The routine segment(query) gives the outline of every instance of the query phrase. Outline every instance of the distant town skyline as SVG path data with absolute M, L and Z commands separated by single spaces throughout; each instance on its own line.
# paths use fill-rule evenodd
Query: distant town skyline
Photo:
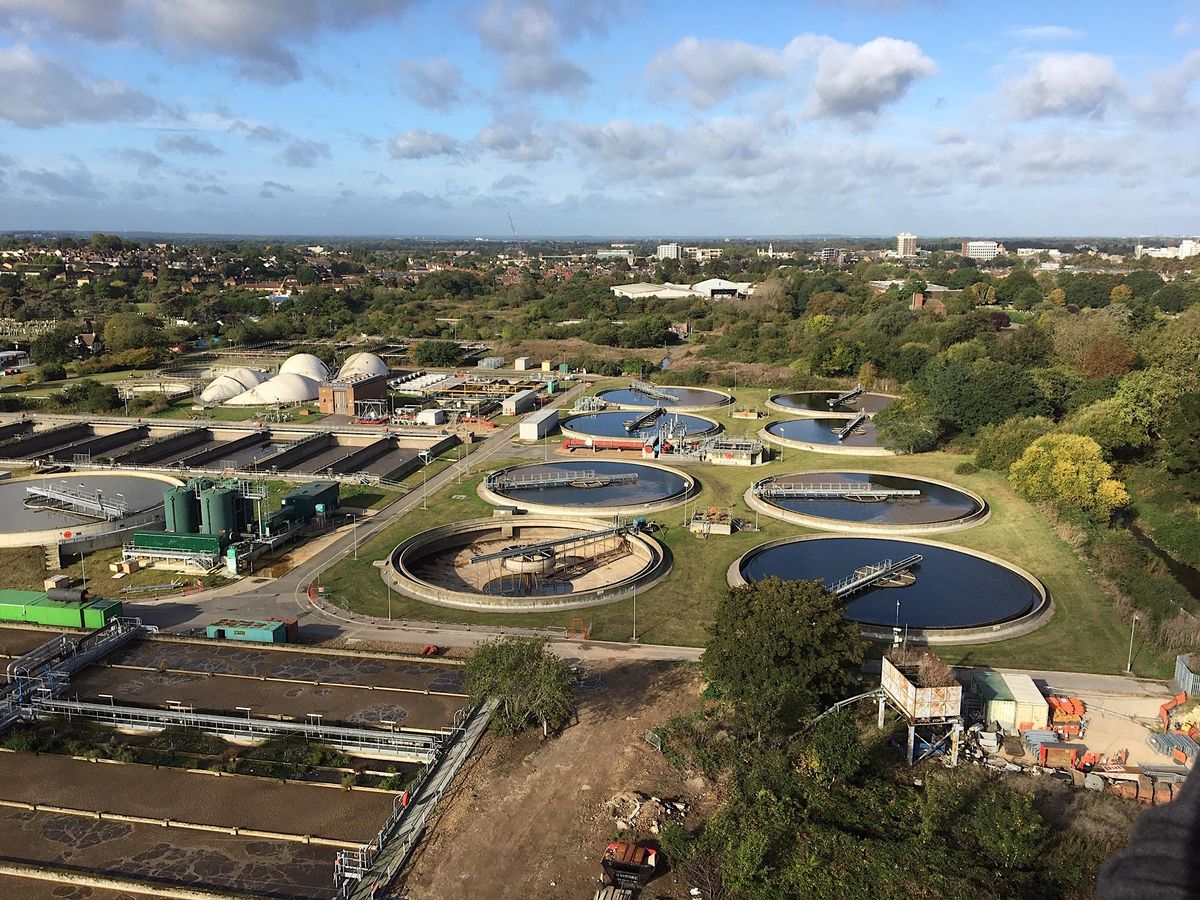
M 1166 0 L 1137 10 L 1112 2 L 976 6 L 951 0 L 817 0 L 807 3 L 763 2 L 748 10 L 706 1 L 687 7 L 645 0 L 491 0 L 434 4 L 417 0 L 0 0 L 0 230 L 98 230 L 225 235 L 507 236 L 510 216 L 522 237 L 770 237 L 1005 236 L 1196 235 L 1200 205 L 1200 1 Z

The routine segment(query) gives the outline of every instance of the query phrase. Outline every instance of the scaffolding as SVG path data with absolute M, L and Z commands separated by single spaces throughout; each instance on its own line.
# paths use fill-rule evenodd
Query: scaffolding
M 116 494 L 115 498 L 104 497 L 103 491 L 98 489 L 93 492 L 85 490 L 82 484 L 78 490 L 70 488 L 64 483 L 60 486 L 52 485 L 30 486 L 26 488 L 25 507 L 30 509 L 61 510 L 73 512 L 95 518 L 111 521 L 125 517 L 128 512 L 128 504 L 122 494 Z

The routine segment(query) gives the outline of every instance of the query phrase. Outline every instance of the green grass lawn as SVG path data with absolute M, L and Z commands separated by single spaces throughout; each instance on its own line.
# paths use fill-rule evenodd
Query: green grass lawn
M 932 537 L 936 540 L 988 552 L 1018 564 L 1046 582 L 1055 603 L 1055 615 L 1045 626 L 1025 637 L 988 644 L 941 647 L 938 651 L 949 663 L 1116 673 L 1124 669 L 1130 634 L 1073 550 L 1059 539 L 1037 511 L 1013 493 L 1003 474 L 985 471 L 962 477 L 952 470 L 968 457 L 941 452 L 905 457 L 848 457 L 788 450 L 782 459 L 755 469 L 696 466 L 686 468 L 701 485 L 701 506 L 732 506 L 735 515 L 755 520 L 741 498 L 748 485 L 762 477 L 804 470 L 862 468 L 932 477 L 967 486 L 987 499 L 993 510 L 989 522 L 968 530 Z M 638 637 L 650 643 L 703 645 L 716 601 L 726 589 L 726 567 L 743 552 L 763 541 L 816 532 L 766 517 L 758 518 L 762 531 L 699 539 L 682 528 L 684 511 L 677 508 L 653 516 L 667 528 L 660 535 L 673 556 L 673 570 L 663 582 L 637 598 Z M 428 510 L 414 510 L 388 530 L 360 547 L 359 560 L 344 560 L 321 577 L 333 599 L 370 614 L 387 616 L 387 592 L 372 561 L 383 558 L 401 539 L 437 524 L 490 515 L 491 510 L 474 492 L 483 472 L 431 496 Z M 474 613 L 429 605 L 392 592 L 391 602 L 393 618 L 487 624 L 563 626 L 579 616 L 590 622 L 594 638 L 626 641 L 633 633 L 633 599 L 582 610 L 541 614 Z M 1133 669 L 1141 675 L 1169 675 L 1173 658 L 1137 647 Z M 765 423 L 731 419 L 732 406 L 702 414 L 721 421 L 732 434 L 754 433 Z M 737 403 L 764 405 L 768 389 L 737 390 Z M 491 458 L 485 467 L 488 471 L 520 461 Z

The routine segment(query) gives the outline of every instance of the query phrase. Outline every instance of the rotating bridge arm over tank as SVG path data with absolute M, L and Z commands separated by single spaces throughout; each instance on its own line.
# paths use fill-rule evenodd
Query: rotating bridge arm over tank
M 616 484 L 627 484 L 637 482 L 639 477 L 637 473 L 609 473 L 599 474 L 593 470 L 581 470 L 572 472 L 551 472 L 524 476 L 498 475 L 489 479 L 488 486 L 494 490 L 508 491 L 515 490 L 566 487 L 575 485 L 581 482 L 605 485 Z
M 834 398 L 827 400 L 828 405 L 832 408 L 842 405 L 845 405 L 865 392 L 863 385 L 859 382 L 854 388 Z
M 858 592 L 880 581 L 909 569 L 923 561 L 923 555 L 915 554 L 897 562 L 885 560 L 873 565 L 866 566 L 831 586 L 830 591 L 839 599 Z
M 679 401 L 678 396 L 670 392 L 643 381 L 635 381 L 630 382 L 630 390 L 643 394 L 657 400 L 661 400 L 674 403 Z
M 563 547 L 592 542 L 603 538 L 640 533 L 642 525 L 638 522 L 552 540 L 530 544 L 509 547 L 499 551 L 470 558 L 471 564 L 521 557 L 547 550 L 554 550 Z
M 624 426 L 626 432 L 633 433 L 649 425 L 665 414 L 666 410 L 661 407 L 656 407 L 633 420 L 625 421 Z
M 838 434 L 838 440 L 843 441 L 848 437 L 861 425 L 869 418 L 868 414 L 864 411 L 860 411 Z
M 771 483 L 757 485 L 754 490 L 756 495 L 766 499 L 789 499 L 808 500 L 831 499 L 876 499 L 881 500 L 918 497 L 922 494 L 919 489 L 882 488 L 854 482 L 802 483 Z

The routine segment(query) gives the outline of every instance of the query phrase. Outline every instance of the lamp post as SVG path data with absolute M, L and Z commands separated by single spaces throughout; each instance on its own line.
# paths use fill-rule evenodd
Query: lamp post
M 353 557 L 356 561 L 358 559 L 357 546 L 357 518 L 354 514 L 350 514 L 352 519 L 353 549 Z
M 1133 618 L 1131 625 L 1131 633 L 1129 649 L 1127 662 L 1126 673 L 1132 674 L 1132 670 L 1131 666 L 1134 641 L 1134 636 L 1138 619 L 1136 615 Z

